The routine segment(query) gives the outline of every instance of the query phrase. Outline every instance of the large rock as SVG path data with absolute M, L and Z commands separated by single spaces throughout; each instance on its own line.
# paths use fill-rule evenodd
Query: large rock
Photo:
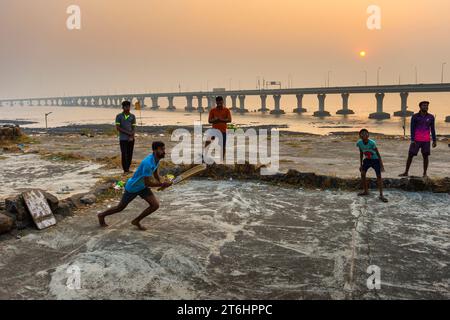
M 54 209 L 54 214 L 59 215 L 63 217 L 66 217 L 73 216 L 72 207 L 70 201 L 64 200 L 59 202 L 58 206 L 55 211 Z
M 7 212 L 13 214 L 16 225 L 18 229 L 22 229 L 33 226 L 34 223 L 24 201 L 22 194 L 16 196 L 5 199 L 5 208 Z M 48 203 L 53 213 L 58 207 L 59 202 L 58 198 L 51 194 L 43 190 L 39 189 L 27 189 L 23 191 L 25 192 L 33 190 L 38 190 L 42 192 Z
M 33 225 L 33 220 L 27 209 L 24 201 L 22 195 L 18 195 L 18 196 L 7 198 L 5 202 L 6 211 L 12 214 L 14 218 L 16 226 L 19 230 L 24 229 Z
M 450 178 L 447 177 L 447 178 L 442 179 L 434 182 L 432 186 L 432 191 L 436 193 L 450 193 Z
M 97 199 L 95 195 L 93 194 L 87 194 L 80 198 L 80 202 L 83 204 L 87 205 L 91 205 L 95 203 Z
M 0 234 L 3 234 L 8 232 L 12 230 L 14 225 L 14 220 L 10 217 L 2 213 L 0 213 Z

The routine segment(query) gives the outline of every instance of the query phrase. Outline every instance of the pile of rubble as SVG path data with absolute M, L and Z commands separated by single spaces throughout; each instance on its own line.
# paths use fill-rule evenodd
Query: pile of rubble
M 19 195 L 5 199 L 4 203 L 0 203 L 0 234 L 7 233 L 15 229 L 21 230 L 27 228 L 33 228 L 37 226 L 35 216 L 33 217 L 25 200 L 25 196 L 31 192 L 44 195 L 42 196 L 57 221 L 73 215 L 75 210 L 91 205 L 97 202 L 98 198 L 108 193 L 112 190 L 112 185 L 110 181 L 95 188 L 92 192 L 74 195 L 64 200 L 60 200 L 52 194 L 40 189 L 25 190 Z
M 14 140 L 22 136 L 22 132 L 19 126 L 17 125 L 2 125 L 4 126 L 0 126 L 0 141 L 7 140 Z

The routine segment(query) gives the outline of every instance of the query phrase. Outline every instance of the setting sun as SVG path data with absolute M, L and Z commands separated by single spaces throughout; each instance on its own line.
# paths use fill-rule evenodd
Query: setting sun
M 366 51 L 362 51 L 359 53 L 360 57 L 365 57 L 366 55 Z

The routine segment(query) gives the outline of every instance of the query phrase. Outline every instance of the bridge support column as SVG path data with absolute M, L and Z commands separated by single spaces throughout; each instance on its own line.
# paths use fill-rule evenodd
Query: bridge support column
M 400 92 L 401 102 L 401 110 L 397 112 L 394 112 L 394 116 L 399 117 L 408 117 L 413 115 L 415 113 L 407 110 L 408 106 L 407 105 L 407 100 L 409 95 L 410 94 L 406 92 L 402 92 L 401 94 Z
M 197 111 L 199 112 L 203 112 L 205 111 L 203 107 L 203 96 L 197 96 L 198 104 Z
M 448 123 L 450 123 L 450 116 L 447 116 L 445 121 Z
M 209 111 L 213 108 L 215 107 L 215 97 L 213 96 L 207 96 L 208 105 L 207 106 L 207 111 Z
M 137 97 L 137 101 L 139 102 L 141 109 L 145 108 L 146 107 L 145 102 L 145 97 L 144 97 L 140 96 L 142 97 Z
M 187 106 L 185 108 L 186 111 L 188 112 L 192 112 L 196 109 L 193 106 L 193 96 L 186 96 Z
M 169 96 L 168 99 L 168 106 L 167 110 L 173 111 L 177 109 L 176 108 L 174 105 L 174 98 L 173 96 Z
M 354 111 L 349 109 L 349 95 L 348 93 L 344 93 L 340 96 L 342 96 L 342 109 L 337 111 L 337 114 L 341 115 L 345 115 L 354 114 Z
M 247 113 L 248 111 L 249 110 L 245 109 L 245 100 L 246 96 L 244 95 L 240 95 L 239 97 L 239 101 L 240 105 L 238 110 L 237 111 L 237 112 L 242 113 Z
M 264 112 L 263 113 L 270 111 L 269 110 L 267 107 L 267 102 L 266 104 L 267 99 L 267 95 L 263 94 L 261 96 L 260 94 L 261 102 L 261 109 L 257 110 L 260 112 Z
M 318 94 L 319 107 L 319 111 L 314 112 L 313 116 L 314 115 L 316 117 L 325 117 L 330 116 L 330 113 L 327 111 L 325 111 L 325 104 L 326 94 Z
M 158 110 L 160 106 L 158 104 L 158 96 L 152 96 L 151 98 L 152 102 L 152 106 L 151 109 L 154 110 Z
M 275 95 L 273 96 L 274 100 L 275 109 L 270 112 L 270 114 L 278 115 L 285 114 L 285 111 L 281 109 L 280 105 L 281 95 Z
M 238 111 L 237 104 L 237 96 L 235 95 L 231 95 L 232 105 L 231 111 L 236 112 Z
M 295 113 L 301 114 L 306 112 L 308 111 L 304 108 L 303 107 L 303 99 L 304 95 L 302 94 L 298 94 L 296 95 L 297 101 L 297 108 L 292 111 Z
M 391 114 L 383 112 L 383 102 L 385 95 L 384 93 L 376 93 L 375 98 L 376 96 L 377 102 L 377 112 L 369 115 L 369 119 L 376 119 L 378 120 L 389 119 Z

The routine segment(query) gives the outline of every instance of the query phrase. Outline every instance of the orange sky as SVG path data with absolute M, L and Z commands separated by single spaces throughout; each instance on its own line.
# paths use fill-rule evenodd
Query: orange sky
M 331 85 L 354 85 L 364 83 L 364 70 L 368 71 L 370 83 L 376 83 L 376 69 L 382 66 L 381 79 L 384 84 L 398 83 L 400 73 L 403 83 L 415 83 L 414 67 L 418 68 L 420 82 L 440 82 L 441 62 L 448 61 L 447 81 L 450 82 L 450 23 L 449 18 L 450 0 L 339 0 L 318 0 L 312 1 L 290 0 L 53 0 L 0 0 L 0 98 L 15 97 L 99 93 L 158 91 L 174 91 L 181 84 L 183 90 L 206 90 L 207 82 L 210 87 L 228 87 L 231 78 L 233 88 L 255 88 L 257 76 L 280 81 L 287 85 L 288 75 L 292 74 L 294 86 L 324 86 L 327 71 L 331 70 Z M 66 29 L 66 7 L 77 3 L 82 9 L 82 31 L 70 31 Z M 367 7 L 372 4 L 378 4 L 382 10 L 382 28 L 379 32 L 366 29 Z M 359 50 L 367 50 L 368 56 L 362 60 L 358 55 Z

